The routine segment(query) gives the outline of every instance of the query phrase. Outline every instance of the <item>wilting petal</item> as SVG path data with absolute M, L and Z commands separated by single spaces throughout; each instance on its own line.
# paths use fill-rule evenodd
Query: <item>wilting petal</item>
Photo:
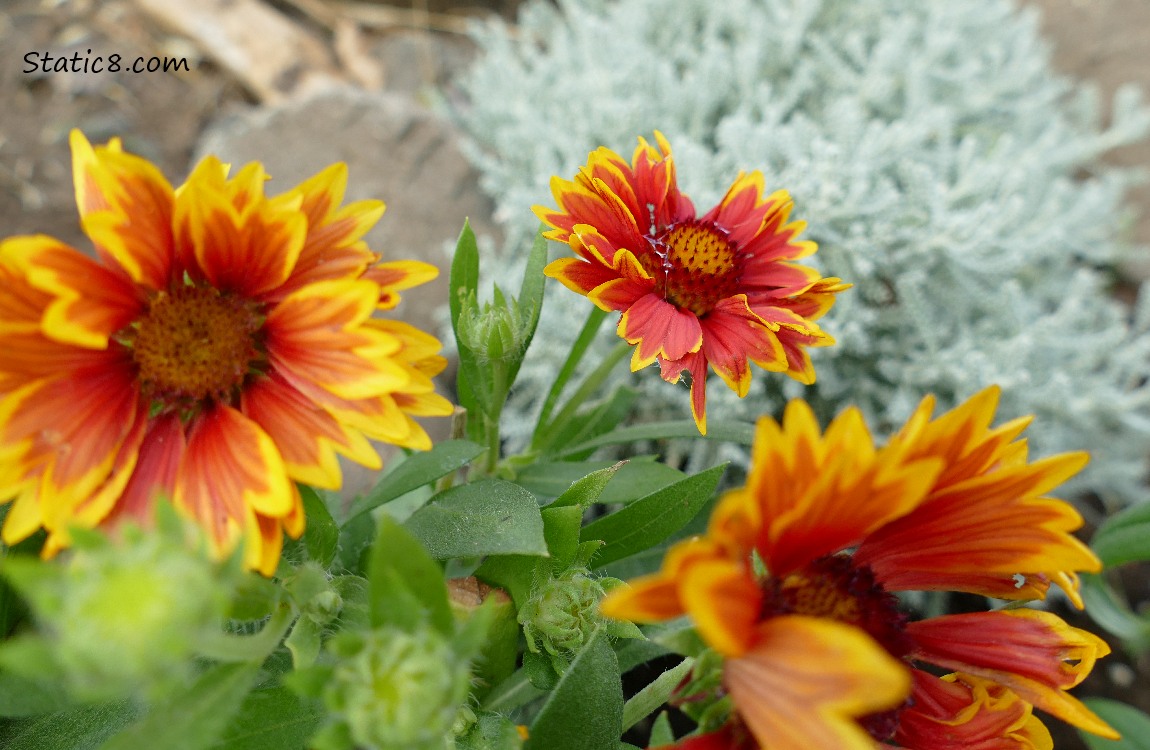
M 740 716 L 762 746 L 771 750 L 810 750 L 814 748 L 834 748 L 838 750 L 873 750 L 875 742 L 855 721 L 862 716 L 895 707 L 904 701 L 912 686 L 908 668 L 890 656 L 861 630 L 834 621 L 800 616 L 784 616 L 771 619 L 760 625 L 758 646 L 741 657 L 728 660 L 724 668 L 724 682 Z
M 1004 685 L 1037 707 L 1081 728 L 1101 736 L 1117 739 L 1117 733 L 1081 703 L 1064 691 L 1079 684 L 1093 668 L 1096 659 L 1111 651 L 1104 641 L 1086 631 L 1071 627 L 1053 614 L 1034 610 L 1010 610 L 944 616 L 909 624 L 908 632 L 917 644 L 914 657 L 945 668 L 963 672 Z

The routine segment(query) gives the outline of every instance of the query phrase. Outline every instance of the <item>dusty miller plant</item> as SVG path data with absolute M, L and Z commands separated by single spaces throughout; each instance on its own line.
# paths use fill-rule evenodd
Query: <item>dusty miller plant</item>
M 1135 174 L 1099 167 L 1098 157 L 1110 148 L 1144 137 L 1150 118 L 1135 90 L 1118 92 L 1108 127 L 1102 128 L 1094 95 L 1053 74 L 1034 12 L 1020 12 L 1007 0 L 925 3 L 914 0 L 626 0 L 610 2 L 528 2 L 515 28 L 493 22 L 475 33 L 484 54 L 462 82 L 468 101 L 455 112 L 473 140 L 470 151 L 512 240 L 506 247 L 524 246 L 537 223 L 523 205 L 552 203 L 547 182 L 552 174 L 573 175 L 590 150 L 602 144 L 629 154 L 635 133 L 661 129 L 675 145 L 680 182 L 699 206 L 711 204 L 740 167 L 757 165 L 771 188 L 788 188 L 796 198 L 796 215 L 809 220 L 823 272 L 855 283 L 822 323 L 839 341 L 830 356 L 816 351 L 817 385 L 808 389 L 775 376 L 760 379 L 742 403 L 716 382 L 714 415 L 750 419 L 802 391 L 827 417 L 849 403 L 860 404 L 872 425 L 897 425 L 925 392 L 935 391 L 946 408 L 994 381 L 1004 386 L 1004 417 L 1035 412 L 1044 428 L 1031 437 L 1039 453 L 1088 448 L 1094 459 L 1074 488 L 1095 490 L 1109 503 L 1124 504 L 1144 495 L 1145 458 L 1150 447 L 1150 336 L 1150 294 L 1143 293 L 1133 312 L 1111 298 L 1112 271 L 1131 223 L 1120 202 Z M 508 414 L 530 414 L 569 338 L 570 321 L 583 318 L 586 301 L 556 285 Z M 684 414 L 686 399 L 656 377 L 642 379 L 644 409 L 660 419 Z M 523 256 L 504 252 L 486 266 L 495 277 L 515 276 Z

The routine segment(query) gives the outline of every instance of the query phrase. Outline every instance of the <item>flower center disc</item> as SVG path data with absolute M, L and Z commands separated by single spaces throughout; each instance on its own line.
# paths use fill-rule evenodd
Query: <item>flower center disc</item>
M 740 267 L 737 247 L 729 240 L 727 232 L 709 222 L 694 220 L 676 225 L 657 241 L 658 250 L 644 255 L 643 266 L 657 281 L 666 299 L 700 317 L 709 312 L 718 301 L 736 293 Z
M 210 287 L 184 286 L 173 292 L 160 292 L 152 299 L 147 314 L 139 320 L 132 351 L 146 392 L 153 395 L 197 400 L 213 395 L 222 396 L 241 383 L 257 353 L 253 335 L 258 326 L 257 318 L 248 304 Z
M 913 647 L 905 631 L 908 618 L 898 607 L 898 599 L 883 589 L 867 566 L 855 566 L 847 555 L 828 555 L 813 562 L 805 568 L 782 579 L 767 579 L 764 583 L 764 616 L 796 614 L 826 618 L 854 625 L 867 633 L 896 658 L 904 658 Z

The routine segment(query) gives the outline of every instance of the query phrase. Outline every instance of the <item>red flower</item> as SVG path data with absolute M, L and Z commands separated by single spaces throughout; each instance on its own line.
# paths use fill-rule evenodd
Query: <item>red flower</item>
M 183 186 L 175 190 L 151 163 L 123 152 L 118 141 L 95 149 L 76 131 L 72 136 L 76 196 L 83 226 L 95 245 L 98 261 L 46 236 L 15 237 L 0 244 L 0 458 L 0 500 L 14 499 L 2 532 L 9 545 L 43 527 L 49 532 L 46 555 L 69 543 L 68 526 L 110 525 L 127 516 L 147 521 L 153 501 L 161 494 L 204 527 L 216 555 L 226 555 L 243 541 L 246 565 L 271 575 L 279 559 L 283 533 L 298 537 L 305 525 L 295 481 L 336 489 L 341 481 L 336 453 L 377 469 L 381 462 L 368 437 L 418 449 L 431 443 L 412 415 L 450 414 L 451 405 L 435 393 L 430 378 L 445 366 L 436 339 L 405 324 L 372 318 L 375 309 L 395 306 L 400 290 L 434 277 L 434 267 L 411 261 L 384 263 L 360 239 L 384 212 L 382 202 L 366 201 L 340 207 L 347 169 L 337 164 L 282 195 L 270 199 L 262 192 L 266 176 L 260 164 L 248 164 L 229 180 L 228 169 L 212 156 L 199 164 Z
M 782 426 L 769 417 L 759 420 L 748 484 L 725 495 L 713 512 L 706 536 L 679 543 L 668 552 L 661 571 L 611 591 L 601 607 L 607 616 L 652 622 L 689 614 L 707 645 L 724 656 L 723 683 L 734 704 L 737 725 L 745 726 L 760 747 L 776 750 L 871 750 L 877 741 L 893 741 L 910 750 L 945 748 L 1044 748 L 1045 729 L 1029 714 L 1032 705 L 1099 736 L 1117 737 L 1110 727 L 1065 691 L 1079 684 L 1109 649 L 1105 642 L 1047 612 L 1021 609 L 941 616 L 911 623 L 892 592 L 910 589 L 952 589 L 1014 599 L 1042 598 L 1054 580 L 1078 602 L 1076 571 L 1101 569 L 1096 557 L 1069 533 L 1082 523 L 1071 505 L 1044 495 L 1084 465 L 1084 454 L 1065 454 L 1027 464 L 1024 441 L 1014 442 L 1026 419 L 991 428 L 998 389 L 988 389 L 953 411 L 932 420 L 933 400 L 928 398 L 888 446 L 876 449 L 857 409 L 847 409 L 821 435 L 809 406 L 798 400 L 788 405 Z M 916 668 L 927 663 L 956 673 L 941 680 Z M 720 747 L 744 749 L 738 732 L 727 732 L 733 739 Z
M 814 383 L 815 373 L 805 349 L 834 343 L 814 322 L 833 305 L 834 295 L 850 286 L 835 278 L 821 278 L 814 269 L 793 262 L 817 251 L 814 242 L 796 240 L 806 223 L 788 221 L 793 202 L 785 190 L 764 197 L 761 173 L 740 174 L 719 204 L 699 218 L 690 200 L 678 191 L 670 146 L 657 131 L 658 151 L 641 138 L 631 165 L 605 147 L 591 153 L 573 182 L 552 178 L 552 190 L 560 209 L 534 208 L 541 219 L 554 229 L 546 237 L 568 243 L 578 257 L 556 260 L 544 271 L 604 309 L 622 311 L 617 333 L 636 348 L 631 363 L 633 372 L 658 361 L 663 379 L 675 383 L 686 370 L 691 376 L 692 412 L 701 434 L 706 432 L 705 383 L 709 365 L 741 398 L 748 393 L 751 377 L 748 361 L 771 371 L 781 371 L 804 383 Z

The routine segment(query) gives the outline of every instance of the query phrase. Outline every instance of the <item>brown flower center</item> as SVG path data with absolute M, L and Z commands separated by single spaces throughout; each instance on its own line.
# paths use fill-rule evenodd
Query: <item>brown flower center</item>
M 668 301 L 701 317 L 710 311 L 717 302 L 736 293 L 741 267 L 741 259 L 736 245 L 730 241 L 726 231 L 709 222 L 694 220 L 675 225 L 653 243 L 653 249 L 640 258 L 645 270 L 656 279 L 656 288 Z
M 222 398 L 242 383 L 258 353 L 254 335 L 259 326 L 259 319 L 250 303 L 207 286 L 184 286 L 172 292 L 161 291 L 151 300 L 146 314 L 137 321 L 131 347 L 145 393 L 155 398 L 178 400 L 198 400 L 211 396 Z
M 897 598 L 881 587 L 868 566 L 856 566 L 848 555 L 829 555 L 816 560 L 802 570 L 780 579 L 767 579 L 763 585 L 764 593 L 763 618 L 788 614 L 796 614 L 827 618 L 850 624 L 863 630 L 896 659 L 905 659 L 913 649 L 913 644 L 906 632 L 908 616 L 899 610 Z M 861 717 L 860 724 L 876 739 L 881 741 L 893 736 L 902 707 Z

